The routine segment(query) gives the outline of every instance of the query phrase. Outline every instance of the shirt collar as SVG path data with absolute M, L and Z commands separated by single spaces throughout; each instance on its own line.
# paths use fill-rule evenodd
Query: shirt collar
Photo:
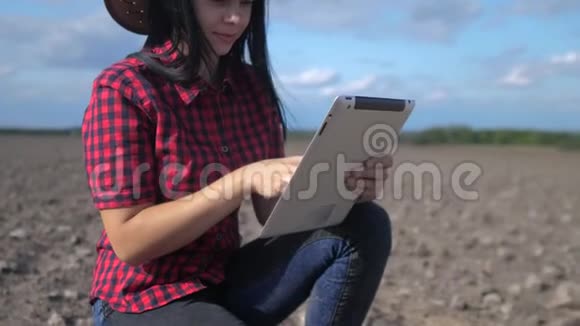
M 175 88 L 183 102 L 188 105 L 202 92 L 206 90 L 215 88 L 201 78 L 197 78 L 193 82 L 188 84 L 182 83 L 174 83 Z M 164 63 L 171 63 L 177 59 L 178 52 L 166 53 L 171 49 L 172 44 L 171 40 L 168 40 L 158 46 L 151 48 L 151 53 L 159 54 L 167 53 L 163 56 L 159 59 Z M 228 64 L 224 72 L 224 78 L 222 82 L 221 89 L 213 89 L 217 92 L 222 91 L 226 91 L 226 88 L 234 89 L 236 85 L 235 86 L 234 70 L 231 64 Z

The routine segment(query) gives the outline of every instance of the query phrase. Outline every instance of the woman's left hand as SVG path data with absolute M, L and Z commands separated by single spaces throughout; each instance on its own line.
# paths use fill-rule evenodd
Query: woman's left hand
M 363 167 L 350 171 L 346 171 L 345 179 L 346 185 L 349 190 L 359 194 L 356 200 L 358 202 L 365 202 L 374 200 L 381 196 L 383 191 L 384 185 L 388 177 L 388 169 L 392 167 L 393 163 L 393 159 L 391 155 L 386 155 L 381 157 L 371 157 L 363 162 Z

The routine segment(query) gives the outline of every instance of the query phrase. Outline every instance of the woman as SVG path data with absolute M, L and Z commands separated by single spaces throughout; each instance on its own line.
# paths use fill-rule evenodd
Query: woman
M 375 186 L 385 181 L 373 179 L 376 163 L 388 168 L 393 164 L 390 158 L 368 160 L 365 172 L 347 176 L 346 183 L 351 186 L 360 179 L 365 186 L 345 222 L 338 226 L 284 236 L 269 244 L 264 240 L 256 240 L 240 249 L 237 214 L 242 201 L 249 193 L 259 222 L 264 223 L 270 208 L 300 160 L 300 156 L 285 157 L 284 144 L 286 128 L 279 99 L 274 88 L 269 70 L 265 26 L 266 0 L 245 1 L 237 0 L 104 0 L 108 11 L 119 24 L 132 32 L 148 35 L 144 48 L 104 69 L 94 81 L 92 95 L 84 116 L 82 130 L 87 178 L 95 206 L 99 211 L 104 227 L 97 245 L 98 254 L 90 294 L 95 325 L 274 325 L 285 319 L 308 298 L 307 325 L 360 325 L 372 303 L 391 249 L 390 223 L 386 212 L 372 201 L 376 196 Z M 249 63 L 243 60 L 246 47 L 249 54 Z

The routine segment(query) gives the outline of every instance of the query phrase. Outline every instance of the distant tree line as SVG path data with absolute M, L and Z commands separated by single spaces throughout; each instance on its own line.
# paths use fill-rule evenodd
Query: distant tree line
M 56 135 L 54 136 L 61 135 L 80 135 L 81 133 L 80 128 L 67 128 L 55 129 L 45 128 L 47 129 L 39 128 L 0 128 L 0 135 L 38 135 L 47 136 Z
M 510 129 L 506 128 L 490 129 L 475 129 L 464 126 L 447 126 L 445 127 L 434 127 L 419 131 L 409 132 L 403 132 L 399 140 L 403 143 L 419 145 L 448 144 L 481 144 L 504 145 L 527 145 L 554 146 L 564 149 L 575 149 L 580 150 L 580 132 L 567 132 L 547 131 L 528 129 Z M 80 128 L 52 129 L 30 129 L 8 128 L 0 128 L 0 135 L 61 135 L 76 136 L 80 135 Z M 295 140 L 308 141 L 313 135 L 315 131 L 309 130 L 290 130 L 288 136 L 290 140 Z
M 530 145 L 555 146 L 565 149 L 580 149 L 580 132 L 567 132 L 547 131 L 528 129 L 478 129 L 478 130 L 463 126 L 451 126 L 447 127 L 435 127 L 416 132 L 409 132 L 401 134 L 401 142 L 410 143 L 419 145 L 438 144 L 483 144 L 506 145 Z
M 399 138 L 399 142 L 405 144 L 426 145 L 449 144 L 458 144 L 519 145 L 542 146 L 554 146 L 563 149 L 575 149 L 580 150 L 580 132 L 565 132 L 547 131 L 528 129 L 510 129 L 506 128 L 488 129 L 475 129 L 464 126 L 447 126 L 445 127 L 435 127 L 413 132 L 403 132 Z M 289 138 L 293 140 L 302 140 L 308 141 L 312 136 L 315 131 L 302 130 L 304 131 L 294 131 L 289 133 Z

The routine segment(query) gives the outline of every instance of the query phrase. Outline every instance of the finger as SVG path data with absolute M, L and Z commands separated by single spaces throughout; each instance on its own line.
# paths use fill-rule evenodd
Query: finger
M 353 178 L 354 180 L 353 190 L 356 192 L 363 193 L 363 192 L 373 188 L 375 183 L 374 181 L 370 179 L 358 178 Z
M 374 179 L 380 176 L 380 170 L 376 169 L 370 169 L 366 168 L 365 170 L 359 171 L 355 171 L 354 170 L 353 175 L 355 178 L 366 179 Z
M 367 179 L 361 178 L 349 177 L 345 179 L 345 185 L 348 191 L 358 194 L 368 193 L 371 197 L 376 196 L 383 191 L 384 185 L 384 180 Z
M 363 192 L 366 187 L 366 180 L 362 178 L 358 178 L 351 176 L 350 176 L 345 179 L 345 183 L 347 190 L 352 191 L 358 191 Z
M 298 167 L 299 166 L 294 165 L 290 165 L 292 166 L 289 166 L 289 173 L 294 174 L 296 171 Z
M 380 195 L 381 195 L 384 189 L 384 181 L 382 180 L 367 180 L 369 179 L 365 180 L 365 186 L 363 192 L 364 196 L 375 198 Z
M 345 188 L 346 186 L 347 190 L 352 191 L 355 189 L 356 185 L 356 178 L 351 176 L 345 178 Z
M 390 155 L 385 155 L 385 156 L 381 158 L 380 164 L 382 164 L 385 168 L 389 168 L 393 166 L 393 159 L 392 155 L 388 154 Z
M 284 184 L 290 183 L 288 182 L 291 180 L 292 176 L 290 175 L 286 175 L 282 177 L 282 180 Z
M 356 178 L 374 179 L 381 180 L 381 179 L 385 180 L 388 174 L 388 169 L 386 168 L 382 168 L 378 166 L 374 168 L 365 168 L 364 170 L 360 171 L 353 171 L 347 172 L 348 177 L 349 176 L 353 176 Z
M 379 165 L 382 167 L 386 167 L 388 168 L 392 167 L 393 163 L 393 160 L 392 155 L 388 154 L 387 155 L 379 157 L 371 157 L 364 161 L 364 166 L 367 168 L 372 168 Z
M 365 189 L 360 195 L 359 198 L 364 201 L 374 200 L 380 197 L 382 197 L 383 193 L 383 189 L 380 188 L 375 185 L 374 187 L 370 187 Z
M 293 155 L 295 156 L 290 156 L 285 158 L 285 163 L 296 165 L 299 164 L 303 157 L 302 155 Z
M 291 175 L 285 174 L 280 174 L 274 183 L 276 192 L 280 191 L 288 184 L 290 179 L 291 179 Z
M 278 162 L 275 170 L 277 171 L 275 173 L 287 175 L 285 174 L 292 174 L 296 171 L 297 167 L 297 165 L 292 164 L 294 163 L 289 163 L 285 161 L 283 162 Z
M 275 187 L 280 183 L 283 178 L 283 174 L 278 173 L 274 173 L 272 176 L 272 180 L 271 178 L 270 183 L 273 187 Z

